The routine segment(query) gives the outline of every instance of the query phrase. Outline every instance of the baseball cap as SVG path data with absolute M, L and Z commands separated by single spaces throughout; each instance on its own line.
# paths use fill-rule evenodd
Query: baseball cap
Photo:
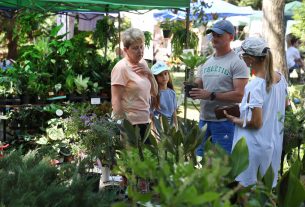
M 225 33 L 226 32 L 233 35 L 235 34 L 235 30 L 233 25 L 230 21 L 226 20 L 220 20 L 218 21 L 214 24 L 212 28 L 208 29 L 206 33 L 214 32 L 221 35 Z
M 267 55 L 267 50 L 270 49 L 267 44 L 265 40 L 261 38 L 257 37 L 249 37 L 245 39 L 241 46 L 242 53 L 246 53 L 246 54 L 258 57 L 262 57 Z
M 166 70 L 169 70 L 168 66 L 162 61 L 159 61 L 153 65 L 151 69 L 152 73 L 155 75 L 157 75 Z

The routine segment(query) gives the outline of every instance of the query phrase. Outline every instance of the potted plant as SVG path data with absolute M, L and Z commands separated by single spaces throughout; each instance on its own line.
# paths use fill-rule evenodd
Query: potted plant
M 13 82 L 14 81 L 11 81 L 9 77 L 3 76 L 1 77 L 0 78 L 0 103 L 3 104 L 16 104 L 20 103 L 20 99 L 17 95 L 17 90 Z
M 187 37 L 187 32 L 185 28 L 183 27 L 178 27 L 176 28 L 171 41 L 173 50 L 173 54 L 175 57 L 179 57 L 183 52 L 183 49 L 185 49 L 187 43 L 188 48 L 192 48 L 196 50 L 198 46 L 199 39 L 195 32 L 194 32 L 190 30 L 188 38 Z
M 115 23 L 113 19 L 110 19 L 112 18 L 108 16 L 104 16 L 103 19 L 97 21 L 95 33 L 94 31 L 93 35 L 93 39 L 98 47 L 104 49 L 104 57 L 106 57 L 107 53 L 107 49 L 110 42 L 113 51 L 115 47 L 119 42 L 118 35 L 118 30 L 115 26 Z
M 172 32 L 172 24 L 169 19 L 166 19 L 166 20 L 160 23 L 160 27 L 162 30 L 164 39 L 165 38 L 169 38 L 171 36 Z
M 103 118 L 98 119 L 91 125 L 89 130 L 84 134 L 81 140 L 81 144 L 83 145 L 86 152 L 90 159 L 93 160 L 99 159 L 101 163 L 101 167 L 105 167 L 104 172 L 103 179 L 105 182 L 109 180 L 109 171 L 113 166 L 116 162 L 115 157 L 116 159 L 116 151 L 121 148 L 120 134 L 119 130 L 114 122 L 110 122 L 106 117 L 101 117 Z
M 145 41 L 145 43 L 144 43 L 146 47 L 150 48 L 148 47 L 150 47 L 150 42 L 154 39 L 152 37 L 152 33 L 148 31 L 144 31 Z
M 186 69 L 185 78 L 186 81 L 185 86 L 185 92 L 187 97 L 191 97 L 189 95 L 189 91 L 194 87 L 198 87 L 194 82 L 194 71 L 196 68 L 197 67 L 202 64 L 207 60 L 206 56 L 202 56 L 188 52 L 189 53 L 185 53 L 180 56 L 181 61 L 186 65 Z
M 67 89 L 68 89 L 70 93 L 69 98 L 70 101 L 84 101 L 87 99 L 86 94 L 86 93 L 88 90 L 88 84 L 90 80 L 90 78 L 88 77 L 83 78 L 83 75 L 79 74 L 81 75 L 77 75 L 77 77 L 70 75 L 66 78 L 66 83 L 65 85 Z M 75 93 L 76 91 L 77 95 Z M 81 96 L 76 96 L 79 95 Z

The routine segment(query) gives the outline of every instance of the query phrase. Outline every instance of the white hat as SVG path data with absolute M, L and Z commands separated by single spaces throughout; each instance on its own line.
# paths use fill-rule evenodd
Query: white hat
M 152 73 L 155 75 L 157 75 L 166 70 L 169 70 L 168 66 L 162 61 L 159 61 L 153 65 L 151 69 Z
M 241 50 L 246 54 L 258 57 L 263 57 L 267 55 L 268 48 L 269 49 L 270 49 L 267 44 L 265 40 L 261 38 L 255 37 L 250 37 L 245 39 L 241 46 Z

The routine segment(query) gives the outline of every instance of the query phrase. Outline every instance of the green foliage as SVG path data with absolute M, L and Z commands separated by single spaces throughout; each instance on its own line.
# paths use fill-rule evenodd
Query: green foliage
M 173 29 L 174 26 L 176 22 L 175 21 L 173 22 L 169 20 L 171 19 L 164 19 L 166 20 L 160 23 L 160 28 L 164 30 L 169 30 Z
M 288 165 L 292 165 L 297 159 L 301 159 L 300 157 L 304 150 L 301 151 L 302 147 L 300 147 L 304 144 L 305 138 L 305 118 L 304 99 L 305 95 L 304 91 L 305 87 L 297 87 L 291 86 L 289 89 L 289 93 L 290 105 L 286 111 L 283 134 L 284 132 L 283 148 L 283 152 L 286 158 Z M 294 104 L 294 99 L 300 100 L 299 104 Z M 284 121 L 280 116 L 279 119 L 280 121 Z
M 255 10 L 261 10 L 262 8 L 262 0 L 240 0 L 238 4 L 240 6 L 250 6 Z
M 199 39 L 195 32 L 191 31 L 189 31 L 189 38 L 187 38 L 187 32 L 185 28 L 181 28 L 174 31 L 173 34 L 172 41 L 171 39 L 173 50 L 173 55 L 176 57 L 180 56 L 185 48 L 186 48 L 186 45 L 190 48 L 194 49 L 196 52 L 198 45 Z
M 194 81 L 194 70 L 199 66 L 202 64 L 204 64 L 207 59 L 207 57 L 191 53 L 192 52 L 188 52 L 188 53 L 181 54 L 179 58 L 186 66 L 186 75 L 188 83 L 193 83 Z
M 150 46 L 150 42 L 154 39 L 152 37 L 152 33 L 148 31 L 144 31 L 145 41 L 145 46 L 149 48 Z
M 102 117 L 93 122 L 89 129 L 82 135 L 81 142 L 85 149 L 87 154 L 92 158 L 99 158 L 103 164 L 111 166 L 115 163 L 116 151 L 121 148 L 121 143 L 119 134 L 119 130 L 114 122 L 110 122 L 106 117 Z
M 137 149 L 133 148 L 122 152 L 121 158 L 118 162 L 117 171 L 127 176 L 129 184 L 128 190 L 128 194 L 134 203 L 138 201 L 142 202 L 146 202 L 150 201 L 154 204 L 160 204 L 163 206 L 230 206 L 230 198 L 234 191 L 226 186 L 234 179 L 230 175 L 230 163 L 225 153 L 220 156 L 217 154 L 217 150 L 212 144 L 207 152 L 208 157 L 204 160 L 205 165 L 195 169 L 193 162 L 185 162 L 185 160 L 176 160 L 174 153 L 166 150 L 161 143 L 158 147 L 160 153 L 158 157 L 148 149 L 144 149 L 143 160 L 139 154 Z M 152 189 L 150 193 L 141 194 L 137 185 L 137 176 L 150 181 Z M 154 202 L 153 195 L 158 195 L 158 200 Z
M 202 141 L 206 128 L 199 130 L 196 122 L 179 123 L 179 130 L 177 131 L 167 123 L 167 119 L 163 118 L 161 127 L 157 128 L 158 133 L 159 145 L 154 142 L 151 145 L 143 144 L 136 141 L 140 139 L 138 129 L 131 126 L 128 122 L 124 123 L 124 130 L 127 135 L 127 142 L 132 142 L 127 150 L 122 151 L 119 157 L 118 164 L 116 169 L 118 173 L 123 174 L 128 177 L 128 193 L 133 203 L 140 202 L 150 202 L 167 206 L 230 206 L 230 197 L 236 192 L 227 185 L 234 180 L 233 176 L 247 167 L 247 147 L 243 138 L 236 146 L 235 155 L 230 158 L 224 151 L 217 146 L 211 144 L 206 147 L 206 156 L 202 162 L 202 166 L 197 162 L 194 151 Z M 151 188 L 151 192 L 142 195 L 138 186 L 138 178 L 144 179 L 150 181 Z M 155 139 L 146 133 L 144 140 L 148 138 Z M 159 200 L 155 201 L 153 195 L 158 195 Z
M 50 25 L 46 22 L 46 20 L 49 16 L 48 14 L 34 11 L 29 9 L 26 9 L 19 11 L 16 17 L 16 21 L 14 29 L 14 39 L 18 38 L 19 45 L 27 44 L 28 42 L 32 42 L 36 37 L 41 36 L 46 36 L 49 32 Z
M 294 25 L 292 31 L 297 37 L 301 38 L 302 42 L 303 41 L 305 40 L 305 3 L 304 0 L 299 8 L 296 8 L 293 18 L 297 21 L 297 24 Z
M 14 82 L 13 81 L 11 77 L 9 77 L 5 76 L 5 71 L 0 71 L 0 76 L 1 74 L 0 81 L 0 97 L 5 97 L 5 98 L 9 97 L 13 97 L 17 95 L 18 93 L 16 92 L 18 92 Z
M 83 78 L 82 74 L 78 75 L 77 76 L 74 80 L 74 82 L 76 86 L 76 92 L 79 94 L 83 94 L 87 91 L 88 87 L 88 83 L 90 78 L 88 77 Z
M 91 189 L 93 184 L 84 177 L 77 176 L 77 167 L 74 165 L 62 165 L 60 169 L 51 165 L 48 158 L 41 159 L 35 151 L 33 151 L 23 156 L 20 152 L 12 152 L 7 157 L 0 159 L 0 177 L 1 181 L 0 186 L 0 201 L 1 205 L 8 206 L 64 206 L 110 206 L 111 202 L 111 197 L 107 198 L 105 194 L 101 193 L 93 193 Z M 106 195 L 114 198 L 114 195 L 110 195 Z
M 232 159 L 232 165 L 231 176 L 234 177 L 238 176 L 240 173 L 247 169 L 249 163 L 248 156 L 249 158 L 249 154 L 247 144 L 245 138 L 243 138 L 237 143 L 232 152 L 230 159 Z M 244 156 L 239 156 L 242 154 Z
M 116 27 L 115 26 L 115 22 L 108 16 L 104 16 L 103 19 L 97 21 L 96 28 L 95 32 L 93 34 L 93 38 L 95 42 L 96 42 L 98 47 L 103 48 L 107 48 L 108 44 L 111 43 L 112 51 L 118 43 L 119 42 L 118 37 L 118 31 Z M 106 57 L 106 54 L 103 55 Z
M 303 185 L 299 182 L 300 177 L 301 163 L 298 159 L 292 166 L 289 172 L 286 173 L 283 177 L 278 185 L 278 191 L 279 205 L 280 207 L 289 206 L 300 206 L 301 203 L 305 201 L 305 190 Z
M 195 54 L 193 54 L 190 52 L 186 53 L 183 54 L 179 56 L 181 57 L 179 57 L 181 61 L 185 64 L 188 69 L 194 70 L 200 65 L 204 64 L 207 59 L 206 56 L 202 56 Z

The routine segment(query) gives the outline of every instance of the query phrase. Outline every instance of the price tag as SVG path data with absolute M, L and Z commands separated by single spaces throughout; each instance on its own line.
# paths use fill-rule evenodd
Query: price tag
M 101 103 L 101 99 L 99 98 L 91 98 L 91 104 L 96 105 Z

